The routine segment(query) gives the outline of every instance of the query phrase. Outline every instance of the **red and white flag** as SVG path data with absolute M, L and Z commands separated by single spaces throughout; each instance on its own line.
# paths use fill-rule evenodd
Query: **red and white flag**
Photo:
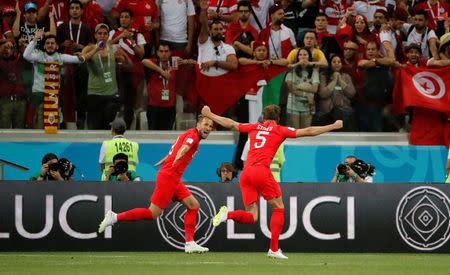
M 426 68 L 417 68 L 414 66 L 408 65 L 406 69 L 401 68 L 396 70 L 395 83 L 393 94 L 394 111 L 397 113 L 404 113 L 406 107 L 412 106 L 425 108 L 444 113 L 450 112 L 450 70 L 447 68 L 436 69 Z
M 414 106 L 410 137 L 409 142 L 414 145 L 444 145 L 449 143 L 449 125 L 446 114 L 450 114 L 450 70 L 447 68 L 438 69 L 422 68 L 417 68 L 414 66 L 408 65 L 406 69 L 398 69 L 396 72 L 395 84 L 393 94 L 393 102 L 394 112 L 399 113 L 405 113 L 407 107 Z
M 224 112 L 234 104 L 251 89 L 259 90 L 257 84 L 259 80 L 266 80 L 267 82 L 276 76 L 287 70 L 287 67 L 283 67 L 272 65 L 267 69 L 263 69 L 263 67 L 259 65 L 247 65 L 245 66 L 241 66 L 236 70 L 215 76 L 208 76 L 201 72 L 198 66 L 196 68 L 196 78 L 194 90 L 211 109 L 214 113 L 221 114 Z

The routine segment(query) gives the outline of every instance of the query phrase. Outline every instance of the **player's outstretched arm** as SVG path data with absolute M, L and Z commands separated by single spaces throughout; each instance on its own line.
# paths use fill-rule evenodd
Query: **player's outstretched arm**
M 172 166 L 180 159 L 184 156 L 184 155 L 191 147 L 189 145 L 185 144 L 181 146 L 177 152 L 176 156 L 173 163 L 172 162 Z
M 296 137 L 309 136 L 314 136 L 322 134 L 330 131 L 339 129 L 343 127 L 343 122 L 342 120 L 338 120 L 331 124 L 324 126 L 314 126 L 296 130 Z
M 211 111 L 209 107 L 205 105 L 202 109 L 202 115 L 209 118 L 215 122 L 226 128 L 230 128 L 229 129 L 238 131 L 239 129 L 239 123 L 231 119 L 224 117 L 219 116 L 211 112 Z

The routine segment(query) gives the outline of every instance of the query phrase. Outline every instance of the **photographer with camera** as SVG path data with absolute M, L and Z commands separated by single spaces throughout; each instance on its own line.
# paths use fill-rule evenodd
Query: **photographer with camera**
M 369 163 L 366 163 L 362 160 L 358 159 L 354 156 L 350 155 L 344 159 L 344 164 L 340 164 L 336 167 L 336 171 L 334 176 L 330 182 L 373 182 L 373 177 L 375 174 L 375 167 Z
M 129 171 L 128 168 L 128 156 L 123 153 L 119 153 L 113 156 L 113 165 L 110 165 L 107 171 L 105 180 L 108 181 L 141 181 L 141 177 L 137 175 L 134 171 Z
M 30 178 L 30 180 L 41 181 L 55 180 L 60 181 L 64 181 L 64 179 L 61 175 L 60 170 L 60 166 L 58 162 L 58 158 L 55 154 L 51 153 L 47 153 L 43 158 L 42 160 L 42 164 L 41 171 L 37 173 Z

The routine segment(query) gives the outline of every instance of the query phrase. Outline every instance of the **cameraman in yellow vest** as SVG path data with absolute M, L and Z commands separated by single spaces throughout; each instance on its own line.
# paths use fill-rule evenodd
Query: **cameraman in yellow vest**
M 126 125 L 125 121 L 121 118 L 117 118 L 112 122 L 110 123 L 111 127 L 111 133 L 113 138 L 110 140 L 103 141 L 101 149 L 99 158 L 100 168 L 102 172 L 102 181 L 106 181 L 106 176 L 110 165 L 113 165 L 113 159 L 115 155 L 119 153 L 125 153 L 128 157 L 128 170 L 136 173 L 136 166 L 138 162 L 138 151 L 139 147 L 138 143 L 134 142 L 128 140 L 123 136 L 126 130 Z

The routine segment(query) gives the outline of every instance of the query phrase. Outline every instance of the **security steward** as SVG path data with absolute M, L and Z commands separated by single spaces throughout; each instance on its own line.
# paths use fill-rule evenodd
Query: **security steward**
M 110 140 L 103 141 L 101 149 L 99 158 L 100 168 L 102 172 L 102 181 L 106 180 L 106 174 L 109 168 L 109 166 L 113 164 L 113 158 L 116 154 L 121 153 L 125 153 L 128 157 L 128 170 L 136 173 L 136 166 L 138 162 L 138 152 L 139 146 L 137 142 L 130 141 L 123 136 L 126 130 L 126 125 L 125 121 L 121 118 L 117 118 L 112 122 L 110 123 L 111 127 L 111 133 L 113 138 Z

